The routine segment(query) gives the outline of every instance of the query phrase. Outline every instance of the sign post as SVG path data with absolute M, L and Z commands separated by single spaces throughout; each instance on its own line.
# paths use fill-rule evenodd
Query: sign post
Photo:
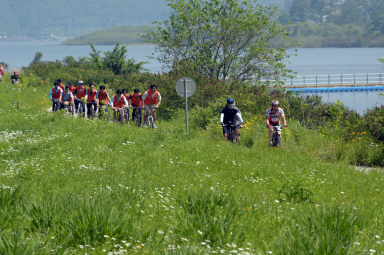
M 196 86 L 194 80 L 188 77 L 183 77 L 179 79 L 176 84 L 176 91 L 180 96 L 185 97 L 185 108 L 186 128 L 186 132 L 187 134 L 189 130 L 188 115 L 188 97 L 189 97 L 195 94 L 196 88 Z

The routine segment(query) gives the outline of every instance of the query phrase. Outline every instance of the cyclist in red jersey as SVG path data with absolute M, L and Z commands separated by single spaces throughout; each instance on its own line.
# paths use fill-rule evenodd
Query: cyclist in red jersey
M 279 108 L 279 103 L 276 99 L 271 102 L 271 108 L 269 108 L 266 112 L 266 123 L 267 127 L 269 130 L 269 146 L 273 146 L 272 140 L 274 128 L 274 126 L 279 126 L 280 128 L 280 118 L 284 119 L 283 120 L 284 127 L 287 127 L 287 124 L 285 116 L 283 109 Z M 281 128 L 278 132 L 278 133 L 281 137 Z
M 149 115 L 150 110 L 151 111 L 153 118 L 153 128 L 157 128 L 155 124 L 156 120 L 156 108 L 157 110 L 160 105 L 162 100 L 160 93 L 157 89 L 157 85 L 152 84 L 151 86 L 150 84 L 150 89 L 145 92 L 142 96 L 142 103 L 145 111 L 144 122 L 145 124 L 147 121 L 147 119 Z
M 4 77 L 5 72 L 3 71 L 5 71 L 2 65 L 0 65 L 0 80 L 1 82 L 3 75 Z
M 95 116 L 91 116 L 91 111 L 95 115 L 99 105 L 98 94 L 97 90 L 95 89 L 95 85 L 92 83 L 89 84 L 89 88 L 87 91 L 87 114 L 88 118 L 93 117 Z
M 79 103 L 81 108 L 82 106 L 82 111 L 84 116 L 85 110 L 85 102 L 83 101 L 86 97 L 87 95 L 87 91 L 84 85 L 84 82 L 79 80 L 78 85 L 75 89 L 74 93 L 75 99 L 75 111 L 78 112 L 79 107 Z
M 63 90 L 59 87 L 59 83 L 57 82 L 58 81 L 54 82 L 54 87 L 50 90 L 49 99 L 52 100 L 52 110 L 53 112 L 59 110 L 61 105 L 62 100 Z
M 76 87 L 74 87 L 72 82 L 68 82 L 67 86 L 68 86 L 73 95 L 74 95 L 74 90 L 75 92 Z
M 120 114 L 120 121 L 122 125 L 124 120 L 124 116 L 125 108 L 129 107 L 128 106 L 128 103 L 125 97 L 122 93 L 122 91 L 118 89 L 117 91 L 116 89 L 116 93 L 112 99 L 112 108 L 114 112 L 114 122 L 116 122 L 118 113 Z
M 65 89 L 65 85 L 64 85 L 62 80 L 60 79 L 57 80 L 57 81 L 59 84 L 60 88 L 64 91 Z
M 99 102 L 99 107 L 98 111 L 99 117 L 100 119 L 104 114 L 107 115 L 107 120 L 108 118 L 108 105 L 112 105 L 112 103 L 108 93 L 105 86 L 101 85 L 99 88 L 98 94 Z
M 132 115 L 132 122 L 136 116 L 137 110 L 142 110 L 142 105 L 141 100 L 142 102 L 142 96 L 139 90 L 140 89 L 136 89 L 138 88 L 134 89 L 134 92 L 129 95 L 129 107 L 132 108 L 133 108 Z M 135 109 L 136 107 L 136 111 Z

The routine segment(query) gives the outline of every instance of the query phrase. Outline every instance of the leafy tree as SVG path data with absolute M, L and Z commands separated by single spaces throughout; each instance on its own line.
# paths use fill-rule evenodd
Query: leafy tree
M 102 66 L 101 59 L 101 51 L 97 51 L 93 44 L 89 42 L 89 44 L 91 48 L 90 58 L 90 62 L 95 65 L 100 68 Z
M 74 57 L 72 56 L 67 56 L 63 58 L 62 63 L 67 66 L 73 66 L 77 64 L 77 63 Z
M 127 51 L 125 46 L 120 47 L 119 43 L 116 43 L 115 48 L 111 51 L 107 51 L 105 52 L 105 56 L 102 61 L 103 61 L 103 65 L 107 68 L 113 71 L 115 75 L 118 75 L 123 73 L 125 65 L 125 59 Z
M 277 79 L 285 73 L 283 61 L 287 55 L 285 49 L 285 29 L 273 17 L 275 9 L 258 5 L 255 0 L 245 0 L 240 3 L 236 0 L 167 0 L 172 11 L 169 20 L 157 23 L 156 31 L 146 35 L 148 40 L 157 45 L 156 50 L 159 54 L 156 58 L 167 67 L 183 72 L 194 72 L 215 79 L 236 79 L 241 80 L 260 79 L 264 77 L 272 77 Z
M 144 70 L 142 65 L 146 62 L 137 62 L 133 59 L 126 59 L 127 50 L 125 46 L 121 46 L 117 43 L 112 51 L 108 51 L 104 52 L 104 56 L 101 55 L 101 51 L 96 50 L 96 49 L 92 43 L 89 43 L 91 50 L 90 57 L 88 58 L 88 62 L 92 66 L 97 69 L 108 69 L 112 71 L 116 75 L 127 73 L 136 73 L 142 70 Z
M 41 62 L 42 56 L 43 58 L 43 53 L 41 52 L 36 52 L 34 57 L 31 63 L 31 65 L 35 64 L 39 64 L 37 63 Z

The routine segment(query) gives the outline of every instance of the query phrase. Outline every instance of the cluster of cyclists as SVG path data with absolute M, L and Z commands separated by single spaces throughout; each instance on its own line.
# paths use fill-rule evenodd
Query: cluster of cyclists
M 113 121 L 124 123 L 125 119 L 129 124 L 129 112 L 132 108 L 132 121 L 139 119 L 138 126 L 141 126 L 141 115 L 143 110 L 145 110 L 144 127 L 147 122 L 148 118 L 151 117 L 152 127 L 157 128 L 155 124 L 156 120 L 156 109 L 158 109 L 162 100 L 161 96 L 155 84 L 150 85 L 149 89 L 142 94 L 137 88 L 130 94 L 127 89 L 117 89 L 111 100 L 105 86 L 100 86 L 98 92 L 95 88 L 95 84 L 90 83 L 86 89 L 83 81 L 79 81 L 75 88 L 70 81 L 65 87 L 61 79 L 54 82 L 54 86 L 50 91 L 49 97 L 52 102 L 52 111 L 56 111 L 60 109 L 67 109 L 69 114 L 73 115 L 76 113 L 84 117 L 86 111 L 88 118 L 95 117 L 97 111 L 99 117 L 108 116 L 108 106 L 111 106 L 113 113 Z M 227 98 L 227 104 L 220 110 L 220 122 L 222 127 L 224 139 L 229 140 L 230 136 L 238 143 L 240 135 L 239 131 L 244 125 L 240 110 L 236 106 L 235 102 L 233 98 Z M 278 135 L 281 140 L 281 126 L 280 119 L 282 119 L 284 127 L 288 127 L 283 109 L 279 107 L 279 101 L 273 100 L 270 107 L 266 112 L 266 125 L 269 130 L 269 146 L 276 146 L 274 139 L 274 134 Z
M 88 118 L 96 117 L 96 112 L 99 118 L 105 117 L 109 119 L 108 106 L 111 106 L 113 113 L 113 121 L 117 122 L 117 121 L 129 123 L 129 113 L 132 108 L 132 120 L 138 120 L 137 125 L 141 126 L 141 118 L 142 110 L 145 110 L 144 123 L 148 125 L 148 119 L 150 118 L 152 127 L 156 129 L 156 109 L 158 109 L 162 100 L 161 95 L 157 89 L 157 85 L 152 84 L 149 89 L 142 94 L 140 93 L 139 89 L 134 89 L 133 93 L 128 93 L 127 89 L 122 90 L 118 89 L 111 99 L 104 85 L 100 86 L 98 92 L 95 88 L 95 84 L 91 83 L 86 87 L 83 81 L 79 81 L 75 88 L 71 82 L 68 82 L 68 85 L 64 85 L 61 79 L 54 82 L 54 85 L 49 94 L 49 99 L 52 100 L 52 111 L 54 112 L 61 109 L 66 109 L 68 113 L 74 115 L 75 113 L 85 118 L 85 111 Z
M 239 128 L 242 128 L 244 126 L 244 122 L 242 118 L 240 110 L 236 106 L 235 102 L 233 98 L 228 98 L 226 106 L 221 109 L 220 116 L 220 124 L 221 122 L 224 138 L 226 140 L 230 140 L 234 139 L 238 144 L 240 137 Z M 279 102 L 276 100 L 272 100 L 271 104 L 271 108 L 267 109 L 266 114 L 265 122 L 267 127 L 269 131 L 269 146 L 278 146 L 279 142 L 274 140 L 274 134 L 276 134 L 280 142 L 281 140 L 281 126 L 280 119 L 282 119 L 284 127 L 288 127 L 283 109 L 279 107 Z M 231 134 L 233 137 L 230 138 Z

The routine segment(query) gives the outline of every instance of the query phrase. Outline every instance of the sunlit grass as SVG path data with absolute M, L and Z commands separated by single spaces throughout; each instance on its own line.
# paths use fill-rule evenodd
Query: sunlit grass
M 100 254 L 112 252 L 119 254 L 221 254 L 379 254 L 384 252 L 383 172 L 378 171 L 360 172 L 348 165 L 348 160 L 333 162 L 326 158 L 338 151 L 339 144 L 302 127 L 295 120 L 289 120 L 289 128 L 283 130 L 283 145 L 278 148 L 269 148 L 263 116 L 251 116 L 242 130 L 240 146 L 223 141 L 220 126 L 214 123 L 205 130 L 192 129 L 186 136 L 182 113 L 170 122 L 161 121 L 157 130 L 139 128 L 103 121 L 67 117 L 60 113 L 49 113 L 48 88 L 23 88 L 20 102 L 8 100 L 9 83 L 0 83 L 0 113 L 2 120 L 0 124 L 0 254 Z M 357 138 L 364 138 L 364 134 L 355 134 Z

